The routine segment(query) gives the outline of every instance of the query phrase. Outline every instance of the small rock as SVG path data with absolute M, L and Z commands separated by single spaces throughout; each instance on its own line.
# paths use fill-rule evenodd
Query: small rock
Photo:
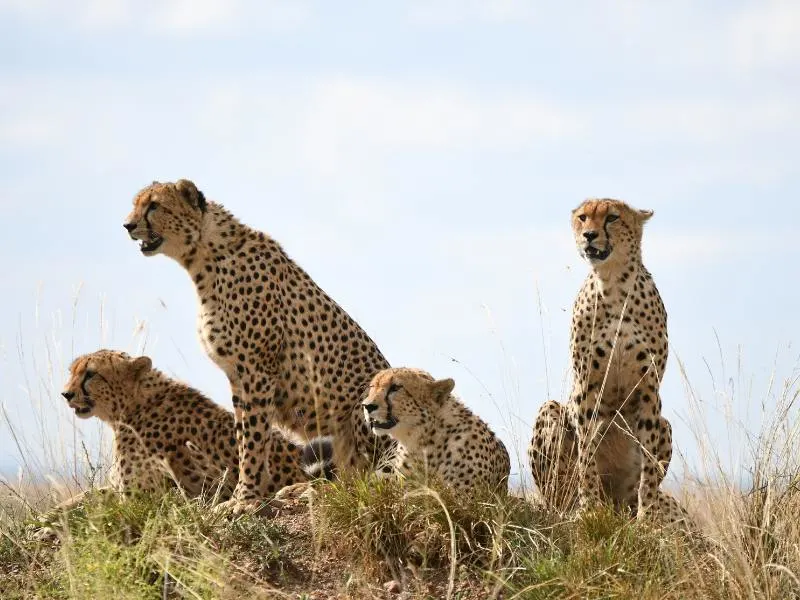
M 384 590 L 389 594 L 398 594 L 402 591 L 402 587 L 400 582 L 396 580 L 391 580 L 383 584 Z

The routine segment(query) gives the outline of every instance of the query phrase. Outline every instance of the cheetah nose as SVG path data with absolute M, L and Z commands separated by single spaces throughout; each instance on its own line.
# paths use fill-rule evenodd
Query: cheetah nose
M 378 409 L 378 405 L 376 404 L 371 403 L 369 404 L 364 404 L 363 407 L 368 413 L 370 413 Z
M 62 396 L 68 401 L 72 400 L 74 398 L 75 394 L 74 392 L 70 391 L 65 391 L 67 392 L 62 392 Z
M 588 231 L 583 233 L 584 238 L 589 242 L 591 242 L 598 237 L 598 233 L 594 231 Z
M 133 231 L 137 226 L 137 224 L 133 222 L 129 222 L 131 223 L 124 223 L 123 226 L 129 233 L 132 233 Z

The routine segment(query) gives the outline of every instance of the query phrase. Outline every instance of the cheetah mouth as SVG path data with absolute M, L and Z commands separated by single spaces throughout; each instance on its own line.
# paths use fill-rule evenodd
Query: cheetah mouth
M 379 421 L 375 419 L 370 419 L 370 425 L 373 430 L 389 430 L 397 425 L 398 421 L 395 416 L 391 416 L 385 421 Z
M 164 240 L 160 235 L 151 232 L 149 238 L 150 239 L 140 241 L 140 249 L 142 253 L 146 255 L 154 253 L 160 247 Z
M 606 260 L 609 256 L 612 249 L 610 245 L 606 249 L 601 250 L 591 245 L 587 245 L 584 249 L 584 253 L 587 259 L 591 261 L 597 261 L 597 262 Z
M 90 417 L 94 407 L 94 403 L 89 399 L 84 399 L 84 402 L 78 403 L 71 402 L 67 405 L 74 411 L 77 417 L 86 418 Z

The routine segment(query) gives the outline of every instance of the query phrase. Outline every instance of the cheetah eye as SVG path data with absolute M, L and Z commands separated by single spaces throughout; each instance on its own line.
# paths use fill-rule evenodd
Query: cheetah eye
M 389 387 L 387 394 L 391 394 L 398 391 L 403 387 L 395 383 L 392 383 Z
M 582 214 L 578 216 L 578 218 L 581 222 L 585 222 L 587 218 L 587 215 L 583 214 Z
M 95 372 L 87 369 L 84 374 L 81 384 L 82 386 L 86 384 L 91 378 L 95 376 Z
M 606 221 L 607 223 L 611 223 L 618 220 L 619 216 L 617 215 L 609 214 L 608 216 L 607 214 Z
M 148 206 L 146 210 L 146 214 L 148 214 L 159 207 L 159 206 L 158 202 L 152 201 L 151 201 Z

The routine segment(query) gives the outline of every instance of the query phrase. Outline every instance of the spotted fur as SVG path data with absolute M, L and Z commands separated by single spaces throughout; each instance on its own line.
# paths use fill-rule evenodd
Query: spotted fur
M 637 210 L 620 201 L 604 199 L 584 201 L 572 214 L 572 228 L 579 251 L 592 268 L 573 305 L 571 340 L 573 391 L 565 409 L 554 402 L 545 403 L 538 416 L 529 453 L 534 476 L 542 487 L 556 490 L 557 501 L 569 504 L 576 493 L 580 508 L 585 509 L 604 500 L 611 500 L 618 506 L 628 506 L 642 518 L 653 505 L 672 512 L 674 500 L 658 491 L 671 458 L 671 426 L 661 415 L 660 384 L 668 357 L 667 315 L 654 281 L 642 262 L 641 245 L 644 224 L 652 215 L 652 211 Z M 575 481 L 574 494 L 555 481 Z
M 195 284 L 199 302 L 198 335 L 209 356 L 226 373 L 231 385 L 238 443 L 240 469 L 234 497 L 229 507 L 237 511 L 275 492 L 269 433 L 272 424 L 279 425 L 305 441 L 318 436 L 333 436 L 336 469 L 372 469 L 392 447 L 388 439 L 372 436 L 362 419 L 359 401 L 373 373 L 389 366 L 379 349 L 359 325 L 300 268 L 274 239 L 241 223 L 218 203 L 208 201 L 191 181 L 181 180 L 174 183 L 154 183 L 138 193 L 125 226 L 132 238 L 141 240 L 144 255 L 165 254 L 183 266 Z
M 393 438 L 400 444 L 393 465 L 396 471 L 406 475 L 415 470 L 426 469 L 436 472 L 445 483 L 457 489 L 472 493 L 482 488 L 501 493 L 506 493 L 510 468 L 509 457 L 505 447 L 486 424 L 451 393 L 455 385 L 452 379 L 436 380 L 424 371 L 406 368 L 396 368 L 380 371 L 371 381 L 368 393 L 362 402 L 365 418 L 376 435 Z
M 84 419 L 96 417 L 111 426 L 114 436 L 114 467 L 110 481 L 119 492 L 152 491 L 177 483 L 188 496 L 197 496 L 209 489 L 223 498 L 230 497 L 238 471 L 238 457 L 233 414 L 194 389 L 153 368 L 149 356 L 132 357 L 125 353 L 111 350 L 100 350 L 76 358 L 70 369 L 70 376 L 62 394 L 77 416 Z M 278 488 L 310 480 L 304 471 L 304 457 L 309 451 L 285 438 L 278 430 L 270 430 L 273 462 L 282 466 L 275 469 L 271 483 Z
M 552 400 L 542 405 L 537 415 L 528 455 L 533 477 L 543 499 L 547 505 L 561 512 L 569 512 L 577 504 L 578 486 L 577 438 L 564 406 Z M 638 485 L 641 469 L 641 452 L 637 441 L 614 424 L 605 431 L 598 446 L 596 458 L 604 500 L 614 505 L 616 509 L 636 514 L 638 509 Z M 665 523 L 691 526 L 691 519 L 674 497 L 659 488 L 654 506 L 656 516 Z M 671 424 L 662 415 L 657 458 L 661 468 L 657 472 L 660 485 L 667 472 L 672 454 Z

